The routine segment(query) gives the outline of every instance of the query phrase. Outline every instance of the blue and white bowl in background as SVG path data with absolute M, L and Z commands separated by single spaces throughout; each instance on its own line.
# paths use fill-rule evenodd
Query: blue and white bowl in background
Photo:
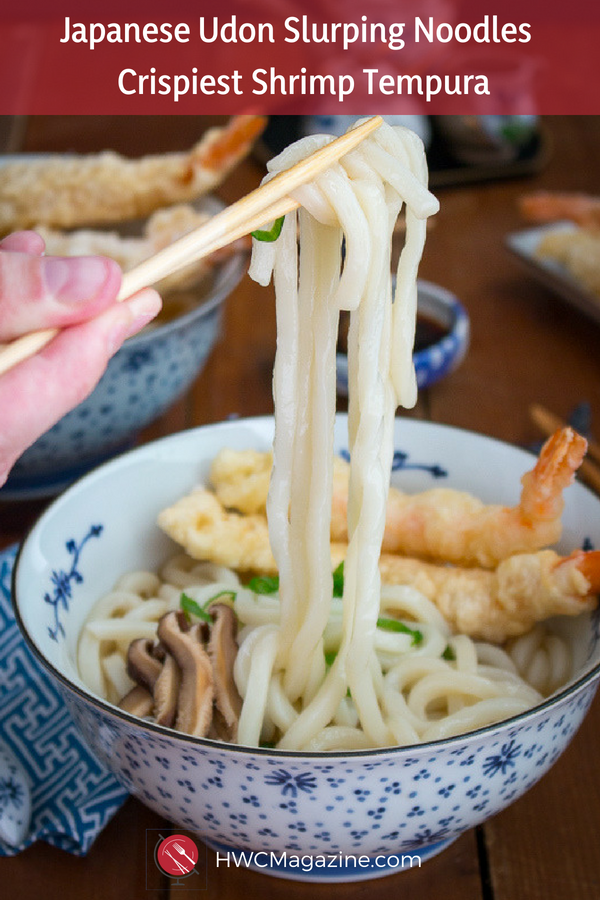
M 186 292 L 195 295 L 186 312 L 163 323 L 151 326 L 126 341 L 111 360 L 105 373 L 92 394 L 41 437 L 19 458 L 0 494 L 0 500 L 18 500 L 55 495 L 87 471 L 130 446 L 139 432 L 162 414 L 185 392 L 202 370 L 219 337 L 225 300 L 240 281 L 247 268 L 247 254 L 241 251 L 220 262 L 198 286 Z M 224 206 L 212 197 L 203 201 L 213 213 Z
M 418 387 L 422 389 L 430 386 L 447 376 L 457 368 L 464 358 L 468 350 L 470 337 L 470 321 L 467 311 L 454 294 L 442 287 L 431 282 L 419 279 L 418 284 L 418 313 L 431 323 L 439 328 L 440 336 L 432 343 L 420 349 L 416 349 L 413 358 Z M 348 396 L 348 363 L 346 353 L 338 352 L 336 361 L 337 371 L 337 391 L 340 396 Z
M 157 513 L 207 477 L 212 458 L 222 447 L 266 449 L 271 445 L 274 424 L 270 418 L 231 421 L 178 434 L 129 452 L 88 474 L 53 503 L 33 528 L 21 549 L 15 568 L 13 591 L 16 616 L 28 644 L 65 697 L 74 718 L 92 749 L 130 792 L 178 828 L 192 831 L 222 854 L 246 851 L 246 863 L 260 871 L 310 881 L 349 881 L 397 872 L 409 854 L 427 860 L 465 832 L 514 802 L 547 772 L 570 742 L 590 706 L 600 678 L 600 630 L 598 613 L 554 621 L 554 628 L 570 643 L 575 674 L 569 683 L 532 710 L 462 736 L 412 746 L 340 753 L 296 752 L 245 748 L 188 736 L 132 716 L 94 695 L 80 679 L 75 662 L 79 632 L 94 603 L 128 570 L 158 567 L 176 548 L 155 525 Z M 442 478 L 445 485 L 471 491 L 485 502 L 515 503 L 521 474 L 532 466 L 531 454 L 476 434 L 420 421 L 397 419 L 394 483 L 409 491 L 424 490 Z M 600 499 L 577 482 L 567 491 L 560 551 L 600 544 Z M 281 853 L 291 856 L 333 860 L 331 867 L 282 866 Z M 347 447 L 347 423 L 342 415 L 337 419 L 336 451 Z

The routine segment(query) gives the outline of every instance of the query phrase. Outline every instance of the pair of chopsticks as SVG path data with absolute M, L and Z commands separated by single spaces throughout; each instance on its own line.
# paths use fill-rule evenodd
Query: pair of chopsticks
M 579 473 L 593 489 L 600 493 L 600 445 L 595 441 L 588 438 L 587 456 L 582 462 L 579 469 Z M 541 405 L 533 403 L 529 410 L 531 419 L 545 435 L 549 436 L 559 429 L 565 427 L 567 423 Z
M 382 124 L 381 116 L 373 116 L 289 169 L 276 175 L 269 181 L 213 217 L 206 223 L 144 261 L 124 275 L 117 299 L 121 301 L 188 265 L 197 261 L 297 208 L 300 204 L 290 197 L 289 193 L 310 181 L 359 144 Z M 0 375 L 39 351 L 59 332 L 53 328 L 29 333 L 5 345 L 0 345 Z

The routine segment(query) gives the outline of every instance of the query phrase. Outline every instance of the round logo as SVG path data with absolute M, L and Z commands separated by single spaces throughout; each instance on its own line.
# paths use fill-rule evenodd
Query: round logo
M 156 848 L 156 863 L 163 872 L 172 877 L 185 877 L 193 871 L 199 857 L 199 851 L 193 840 L 186 835 L 176 834 L 163 839 Z

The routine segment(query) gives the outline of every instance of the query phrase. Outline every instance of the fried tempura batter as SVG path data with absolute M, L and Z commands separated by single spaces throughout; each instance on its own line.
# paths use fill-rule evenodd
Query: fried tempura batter
M 555 615 L 576 615 L 595 607 L 595 595 L 600 589 L 600 551 L 580 552 L 564 558 L 549 549 L 533 553 L 514 555 L 500 563 L 495 570 L 435 564 L 412 558 L 385 553 L 380 557 L 380 572 L 385 583 L 413 585 L 436 604 L 452 628 L 473 637 L 499 642 L 528 631 L 534 623 Z M 159 514 L 158 525 L 193 557 L 208 560 L 240 571 L 274 575 L 278 571 L 270 548 L 266 517 L 258 513 L 244 515 L 226 510 L 211 491 L 199 488 Z M 345 558 L 347 547 L 345 543 L 333 543 L 331 548 L 333 569 Z
M 555 433 L 545 444 L 534 468 L 523 476 L 521 499 L 515 507 L 488 505 L 467 493 L 447 488 L 435 488 L 410 496 L 392 487 L 389 494 L 382 550 L 467 565 L 493 566 L 514 553 L 530 552 L 555 543 L 561 535 L 561 516 L 564 505 L 563 490 L 570 484 L 587 448 L 586 440 L 568 427 Z M 211 470 L 211 481 L 217 495 L 226 507 L 245 512 L 264 514 L 271 462 L 270 454 L 227 450 L 218 455 Z M 349 465 L 337 458 L 334 465 L 331 541 L 347 541 L 347 504 Z
M 41 227 L 37 229 L 45 242 L 47 254 L 57 256 L 101 255 L 114 259 L 125 273 L 169 244 L 208 221 L 210 217 L 208 213 L 197 210 L 189 204 L 178 204 L 169 208 L 158 210 L 147 220 L 140 236 L 122 236 L 116 231 L 84 229 L 67 232 Z M 244 247 L 244 241 L 237 242 L 166 277 L 155 285 L 161 293 L 193 287 L 211 270 L 216 262 Z
M 573 230 L 559 230 L 549 232 L 542 237 L 536 249 L 536 256 L 542 259 L 552 260 L 563 266 L 570 275 L 584 287 L 600 298 L 600 229 L 594 230 L 580 228 Z
M 411 584 L 433 601 L 453 630 L 475 638 L 500 643 L 508 638 L 526 633 L 535 624 L 555 615 L 578 615 L 596 607 L 596 594 L 600 587 L 600 551 L 574 554 L 566 559 L 549 549 L 529 554 L 517 554 L 501 562 L 495 570 L 437 565 L 418 560 L 385 554 L 380 558 L 380 569 L 383 581 L 392 584 Z
M 226 448 L 218 453 L 211 466 L 210 481 L 215 490 L 216 495 L 225 508 L 237 510 L 245 515 L 258 513 L 266 516 L 266 503 L 272 468 L 272 452 L 261 452 L 253 450 L 236 451 Z
M 10 163 L 0 169 L 0 234 L 41 225 L 64 228 L 114 222 L 146 216 L 159 207 L 195 199 L 213 189 L 239 160 L 245 156 L 264 127 L 265 119 L 259 116 L 239 116 L 233 118 L 226 127 L 210 129 L 190 152 L 146 156 L 140 159 L 128 159 L 111 151 L 79 157 L 55 156 L 37 160 Z
M 213 493 L 203 488 L 198 488 L 158 515 L 158 525 L 194 558 L 213 561 L 239 571 L 257 571 L 274 574 L 277 570 L 270 548 L 266 517 L 259 514 L 246 516 L 226 510 Z

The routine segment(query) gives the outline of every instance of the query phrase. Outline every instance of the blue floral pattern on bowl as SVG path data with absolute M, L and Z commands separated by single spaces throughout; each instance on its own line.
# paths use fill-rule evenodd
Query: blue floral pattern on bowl
M 80 682 L 73 662 L 79 629 L 91 605 L 125 571 L 148 566 L 172 552 L 172 546 L 153 525 L 157 511 L 207 475 L 211 459 L 221 446 L 267 448 L 272 438 L 272 419 L 232 421 L 173 436 L 138 449 L 93 472 L 67 492 L 44 515 L 21 550 L 15 581 L 16 613 L 27 641 L 60 687 L 80 733 L 128 791 L 177 826 L 197 833 L 220 852 L 239 851 L 366 856 L 370 867 L 338 866 L 335 871 L 283 871 L 273 864 L 275 874 L 307 880 L 353 880 L 398 870 L 393 860 L 402 853 L 418 853 L 423 860 L 520 797 L 555 763 L 580 725 L 596 691 L 600 674 L 599 614 L 568 620 L 564 632 L 575 653 L 578 674 L 569 684 L 533 710 L 467 735 L 420 745 L 345 753 L 301 753 L 230 746 L 184 735 L 132 717 L 91 695 Z M 410 420 L 396 422 L 397 456 L 416 464 L 393 473 L 399 484 L 415 490 L 431 486 L 439 469 L 446 473 L 445 482 L 502 503 L 534 458 L 522 450 L 456 429 Z M 577 483 L 568 491 L 563 519 L 569 550 L 587 540 L 600 543 L 600 500 Z M 60 611 L 64 639 L 53 642 L 39 614 L 55 572 L 67 571 L 64 548 L 71 543 L 81 551 L 76 567 L 81 577 L 69 580 L 70 600 Z M 338 417 L 336 448 L 347 446 L 345 417 Z M 83 545 L 92 524 L 101 523 L 103 528 Z M 489 470 L 501 472 L 506 476 L 490 485 Z M 488 467 L 475 465 L 485 456 Z
M 79 564 L 82 551 L 86 543 L 92 538 L 97 538 L 102 534 L 103 525 L 92 525 L 82 540 L 78 543 L 70 538 L 65 545 L 66 551 L 73 558 L 69 570 L 60 569 L 52 571 L 51 580 L 53 584 L 52 593 L 48 592 L 44 594 L 44 601 L 53 609 L 53 623 L 48 628 L 48 632 L 53 641 L 57 641 L 66 635 L 61 620 L 61 612 L 68 613 L 70 600 L 72 596 L 72 584 L 82 584 L 84 579 L 79 569 Z
M 18 845 L 26 834 L 29 824 L 31 812 L 31 795 L 30 786 L 25 771 L 17 759 L 5 744 L 0 741 L 0 841 L 4 841 L 10 846 Z
M 114 770 L 127 789 L 161 815 L 218 847 L 307 855 L 333 854 L 387 857 L 410 852 L 428 856 L 433 848 L 440 850 L 467 829 L 477 825 L 523 794 L 555 763 L 581 722 L 595 693 L 596 683 L 587 683 L 570 696 L 540 712 L 523 716 L 509 728 L 497 725 L 479 734 L 436 744 L 340 757 L 336 754 L 285 754 L 205 746 L 173 736 L 164 737 L 150 729 L 132 728 L 125 720 L 99 709 L 84 709 L 72 696 L 66 698 L 79 727 L 98 752 L 98 737 L 102 735 L 101 758 Z M 381 866 L 374 862 L 369 877 Z M 307 880 L 320 875 L 304 873 Z

